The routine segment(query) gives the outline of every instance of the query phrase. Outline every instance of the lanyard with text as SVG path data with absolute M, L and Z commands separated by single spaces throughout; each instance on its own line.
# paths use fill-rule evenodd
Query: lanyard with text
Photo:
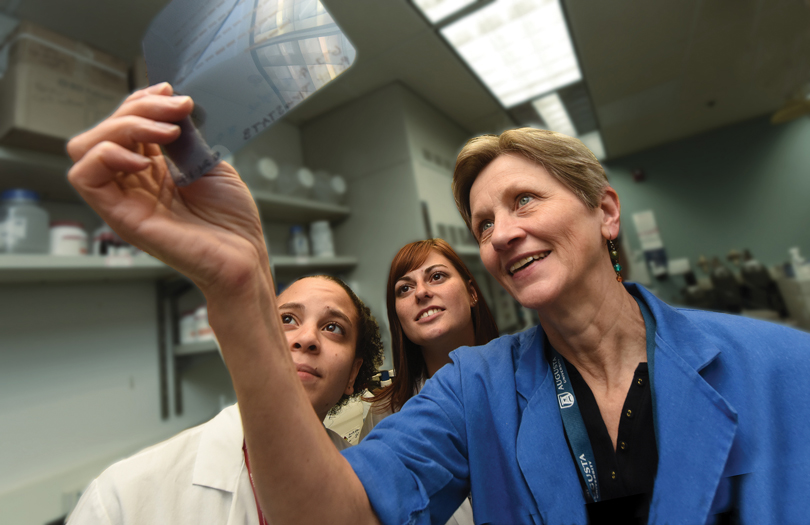
M 553 347 L 550 347 L 551 353 L 551 363 L 557 394 L 558 404 L 565 432 L 575 457 L 577 465 L 587 486 L 587 495 L 592 502 L 600 502 L 599 486 L 594 455 L 585 425 L 583 421 L 569 377 L 564 360 Z M 646 344 L 650 390 L 652 394 L 653 366 L 656 323 L 645 303 L 634 296 L 638 304 L 644 319 L 646 332 Z M 654 393 L 652 399 L 654 407 Z
M 245 464 L 247 469 L 249 479 L 253 493 L 256 506 L 258 514 L 259 524 L 262 525 L 269 525 L 261 510 L 253 481 L 253 478 L 250 469 L 248 454 L 245 441 L 243 439 L 243 452 L 245 460 Z

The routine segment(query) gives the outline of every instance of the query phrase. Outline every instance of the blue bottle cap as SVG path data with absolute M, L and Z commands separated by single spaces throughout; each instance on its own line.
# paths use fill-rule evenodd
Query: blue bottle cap
M 294 233 L 298 233 L 303 232 L 303 227 L 300 225 L 294 225 L 290 227 L 290 232 L 294 234 Z
M 382 381 L 389 380 L 390 378 L 389 372 L 386 370 L 385 370 L 380 373 L 380 380 Z
M 0 195 L 0 200 L 24 200 L 38 202 L 40 197 L 36 191 L 19 188 L 5 190 Z

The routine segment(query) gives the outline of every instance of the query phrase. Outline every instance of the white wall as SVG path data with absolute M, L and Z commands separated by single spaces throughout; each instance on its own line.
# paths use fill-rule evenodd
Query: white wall
M 336 248 L 341 254 L 358 256 L 359 264 L 352 274 L 349 283 L 372 310 L 384 331 L 386 326 L 385 287 L 392 258 L 403 244 L 426 237 L 415 179 L 405 119 L 405 88 L 397 84 L 392 84 L 305 124 L 301 129 L 305 161 L 311 167 L 341 174 L 349 181 L 348 203 L 352 215 L 334 227 Z M 390 349 L 386 344 L 386 356 L 383 369 L 392 369 Z
M 183 416 L 161 420 L 160 408 L 155 286 L 152 282 L 101 283 L 4 285 L 0 294 L 0 419 L 0 523 L 40 524 L 64 514 L 63 493 L 79 491 L 109 463 L 210 418 L 219 407 L 219 395 L 233 396 L 223 366 L 214 359 L 189 371 L 183 390 L 185 409 Z

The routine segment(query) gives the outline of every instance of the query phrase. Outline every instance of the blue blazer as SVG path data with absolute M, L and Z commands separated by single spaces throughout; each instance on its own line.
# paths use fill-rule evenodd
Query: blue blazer
M 810 334 L 736 316 L 668 307 L 639 285 L 626 284 L 627 291 L 645 300 L 656 320 L 654 378 L 654 411 L 659 462 L 648 523 L 695 525 L 714 522 L 718 513 L 731 512 L 744 524 L 810 524 Z M 577 471 L 564 437 L 551 370 L 544 356 L 542 328 L 537 327 L 513 336 L 503 336 L 484 346 L 457 349 L 452 358 L 400 412 L 383 420 L 362 443 L 343 452 L 363 483 L 372 504 L 383 523 L 444 523 L 465 496 L 470 492 L 476 522 L 498 524 L 587 524 L 587 514 Z

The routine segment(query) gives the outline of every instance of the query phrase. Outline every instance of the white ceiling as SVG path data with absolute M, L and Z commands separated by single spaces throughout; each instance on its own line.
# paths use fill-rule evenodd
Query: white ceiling
M 569 0 L 566 5 L 585 78 L 609 154 L 614 157 L 753 117 L 774 112 L 803 84 L 810 82 L 810 5 L 799 0 L 681 0 L 586 2 Z
M 794 90 L 810 80 L 810 5 L 800 0 L 615 0 L 605 2 L 563 0 L 590 96 L 609 156 L 615 157 L 777 110 Z M 287 115 L 297 125 L 394 81 L 403 83 L 471 133 L 493 132 L 516 124 L 428 23 L 407 0 L 321 0 L 358 49 L 358 59 L 349 71 Z M 87 42 L 127 60 L 139 53 L 140 41 L 150 19 L 168 2 L 161 0 L 0 0 L 0 10 Z

